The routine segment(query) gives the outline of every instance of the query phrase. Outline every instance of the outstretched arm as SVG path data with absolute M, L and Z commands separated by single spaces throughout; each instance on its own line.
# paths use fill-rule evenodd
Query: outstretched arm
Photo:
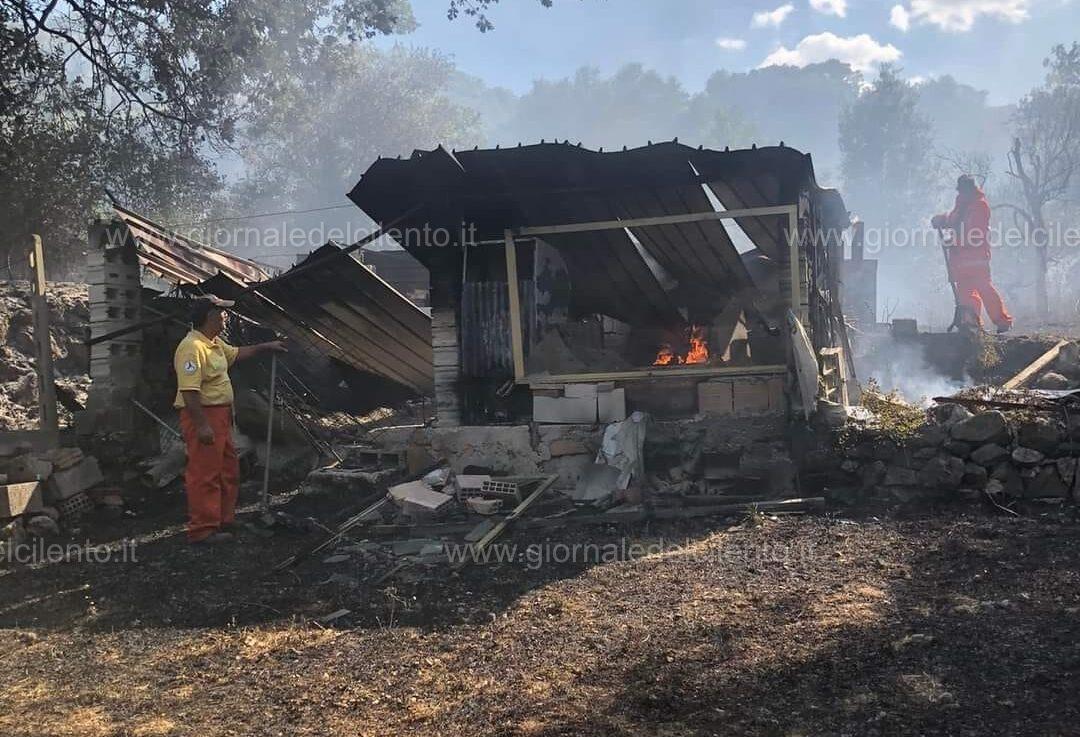
M 265 352 L 287 352 L 283 342 L 277 340 L 248 346 L 238 347 L 235 361 L 245 360 Z

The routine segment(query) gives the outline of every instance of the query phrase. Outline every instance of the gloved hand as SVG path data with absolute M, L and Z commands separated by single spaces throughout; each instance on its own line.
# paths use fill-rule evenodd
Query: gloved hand
M 934 216 L 931 220 L 931 226 L 936 229 L 940 229 L 944 228 L 947 222 L 946 216 L 939 214 Z

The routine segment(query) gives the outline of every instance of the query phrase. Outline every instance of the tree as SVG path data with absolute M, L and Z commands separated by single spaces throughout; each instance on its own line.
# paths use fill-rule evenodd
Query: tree
M 713 115 L 711 123 L 703 133 L 700 143 L 711 148 L 747 148 L 756 142 L 759 134 L 756 126 L 748 120 L 738 108 L 731 107 L 717 109 Z
M 493 29 L 494 25 L 487 16 L 486 11 L 490 6 L 497 4 L 499 0 L 450 0 L 448 12 L 448 18 L 454 21 L 460 14 L 473 18 L 476 26 L 482 33 Z M 544 7 L 549 7 L 553 6 L 553 0 L 539 0 Z
M 47 269 L 50 278 L 76 278 L 84 265 L 85 225 L 103 199 L 106 187 L 134 206 L 168 214 L 206 207 L 207 194 L 216 190 L 219 181 L 208 162 L 190 147 L 161 148 L 138 122 L 120 115 L 108 120 L 87 113 L 87 91 L 71 84 L 35 85 L 31 83 L 18 88 L 8 87 L 9 94 L 0 113 L 0 266 L 8 267 L 6 275 L 21 277 L 27 273 L 24 255 L 31 233 L 42 235 L 48 252 Z
M 231 0 L 225 3 L 179 0 L 0 0 L 0 265 L 10 249 L 22 250 L 30 232 L 44 235 L 50 251 L 50 272 L 76 270 L 87 217 L 102 204 L 106 187 L 165 223 L 205 216 L 221 186 L 214 159 L 235 149 L 240 123 L 272 107 L 294 78 L 311 78 L 307 67 L 321 68 L 329 42 L 352 48 L 371 36 L 409 30 L 414 24 L 409 0 Z M 446 1 L 451 15 L 463 12 L 490 26 L 483 12 L 493 0 Z
M 179 144 L 200 131 L 230 141 L 237 118 L 247 104 L 275 91 L 275 78 L 283 66 L 304 63 L 324 35 L 353 39 L 412 28 L 412 14 L 407 0 L 243 0 L 227 3 L 207 3 L 200 0 L 162 0 L 152 3 L 136 0 L 0 0 L 0 13 L 16 74 L 34 74 L 45 57 L 59 64 L 85 92 L 83 102 L 105 119 L 135 113 L 162 144 Z
M 819 180 L 825 182 L 829 177 L 829 172 L 838 168 L 836 133 L 841 110 L 856 99 L 862 77 L 846 64 L 833 60 L 800 68 L 773 66 L 742 72 L 717 71 L 710 76 L 703 91 L 691 99 L 686 127 L 703 137 L 702 143 L 710 144 L 710 131 L 717 115 L 744 120 L 753 130 L 744 130 L 758 145 L 774 145 L 783 140 L 787 145 L 812 153 Z M 728 145 L 727 141 L 715 140 L 715 145 Z M 678 133 L 689 138 L 691 133 Z
M 593 147 L 619 148 L 645 145 L 647 141 L 669 140 L 680 135 L 690 98 L 677 80 L 646 69 L 640 64 L 627 64 L 607 78 L 594 68 L 581 68 L 570 78 L 554 81 L 536 80 L 530 91 L 519 99 L 515 113 L 501 130 L 496 132 L 496 142 L 505 145 L 543 140 L 569 140 Z
M 251 123 L 239 128 L 237 146 L 242 158 L 244 176 L 232 189 L 232 209 L 240 211 L 277 211 L 320 207 L 335 203 L 348 204 L 343 197 L 378 156 L 411 154 L 412 150 L 442 144 L 449 149 L 480 143 L 477 114 L 447 99 L 447 89 L 455 70 L 451 61 L 435 52 L 396 47 L 386 52 L 327 40 L 322 46 L 317 60 L 278 78 L 278 94 L 253 111 Z M 346 213 L 320 213 L 317 217 L 296 219 L 319 231 L 353 221 L 357 213 L 352 209 Z
M 1075 43 L 1070 47 L 1056 46 L 1044 63 L 1047 72 L 1044 84 L 1034 89 L 1021 100 L 1014 118 L 1014 138 L 1009 154 L 1009 175 L 1019 183 L 1022 193 L 1022 203 L 1011 205 L 1017 223 L 1029 234 L 1028 241 L 1037 254 L 1036 289 L 1036 309 L 1043 318 L 1049 315 L 1048 276 L 1052 244 L 1048 227 L 1048 207 L 1067 198 L 1075 181 L 1080 161 L 1080 43 Z
M 934 191 L 935 171 L 932 131 L 929 121 L 917 112 L 918 91 L 912 84 L 900 77 L 899 70 L 889 64 L 880 68 L 878 80 L 842 112 L 839 127 L 839 143 L 844 184 L 850 205 L 869 223 L 881 226 L 909 226 L 924 220 L 931 203 L 930 198 Z

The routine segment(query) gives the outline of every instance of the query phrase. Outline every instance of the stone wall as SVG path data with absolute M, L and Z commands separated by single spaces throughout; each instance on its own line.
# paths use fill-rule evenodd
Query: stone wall
M 847 436 L 837 481 L 846 482 L 846 488 L 858 490 L 858 495 L 905 501 L 916 499 L 978 499 L 986 495 L 1003 504 L 1016 499 L 1056 498 L 1080 500 L 1077 471 L 1077 457 L 1080 453 L 1080 415 L 1071 417 L 1025 412 L 986 411 L 974 414 L 956 405 L 940 405 L 929 412 L 927 422 L 905 438 L 898 438 L 872 428 Z

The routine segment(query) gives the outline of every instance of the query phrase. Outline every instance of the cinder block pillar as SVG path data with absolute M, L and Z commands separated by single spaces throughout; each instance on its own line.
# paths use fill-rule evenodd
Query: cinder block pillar
M 90 328 L 91 340 L 138 324 L 142 318 L 140 267 L 135 246 L 125 226 L 119 221 L 92 224 L 89 236 L 87 275 L 91 313 Z M 143 355 L 143 331 L 136 330 L 90 346 L 90 375 L 92 382 L 88 396 L 86 413 L 78 423 L 79 432 L 88 434 L 100 429 L 119 432 L 134 430 L 134 407 L 131 401 L 135 397 L 142 371 Z

